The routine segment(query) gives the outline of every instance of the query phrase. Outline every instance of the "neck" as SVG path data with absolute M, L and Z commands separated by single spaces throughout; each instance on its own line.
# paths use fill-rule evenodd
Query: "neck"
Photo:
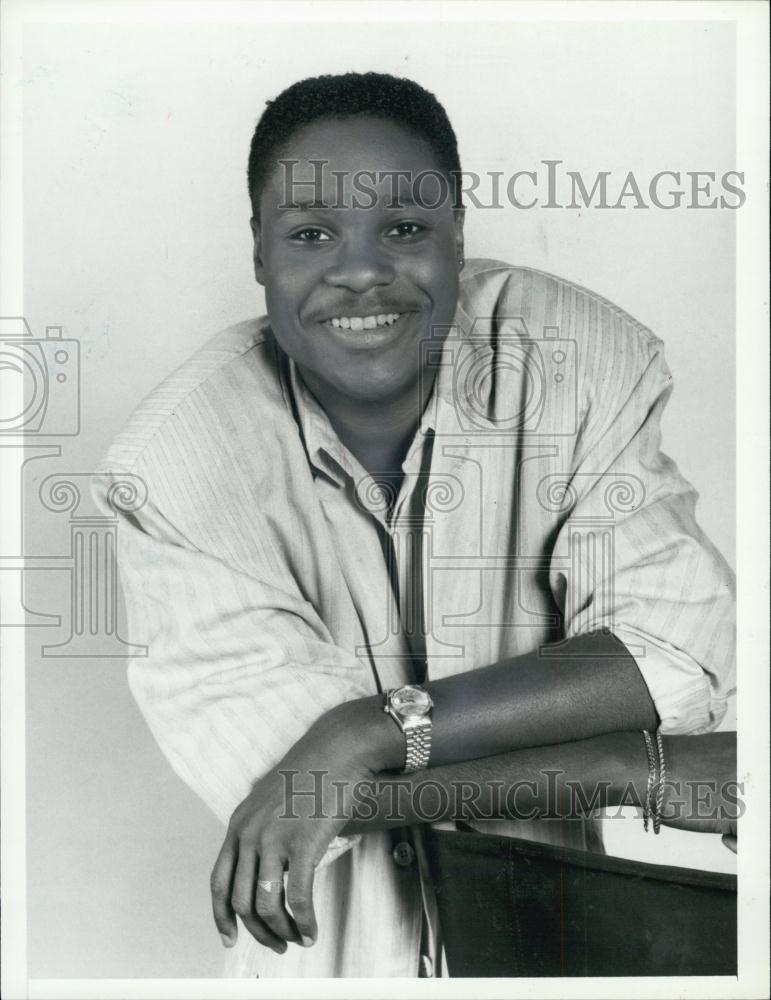
M 340 440 L 373 477 L 390 481 L 401 476 L 401 466 L 419 425 L 421 416 L 433 384 L 433 378 L 421 379 L 421 398 L 418 398 L 418 384 L 412 384 L 400 395 L 381 400 L 357 400 L 343 397 L 336 389 L 319 379 L 311 372 L 298 365 L 303 379 L 327 414 Z

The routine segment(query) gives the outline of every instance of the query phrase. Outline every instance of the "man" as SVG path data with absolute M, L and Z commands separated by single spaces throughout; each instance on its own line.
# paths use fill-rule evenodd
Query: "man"
M 426 769 L 444 779 L 510 775 L 549 765 L 588 785 L 602 771 L 646 781 L 642 730 L 702 734 L 718 725 L 733 684 L 732 574 L 693 520 L 695 492 L 658 448 L 660 416 L 672 388 L 660 341 L 611 303 L 553 276 L 492 261 L 464 261 L 459 159 L 453 130 L 437 99 L 412 82 L 374 73 L 300 81 L 268 105 L 254 133 L 249 164 L 255 275 L 265 290 L 268 315 L 217 335 L 143 403 L 109 452 L 97 494 L 107 506 L 109 485 L 127 474 L 143 477 L 149 500 L 120 524 L 120 564 L 132 641 L 147 643 L 149 656 L 130 665 L 131 687 L 170 763 L 229 827 L 212 875 L 214 915 L 228 952 L 229 975 L 413 976 L 439 958 L 439 932 L 424 878 L 420 829 L 402 835 L 396 850 L 386 824 L 357 816 L 353 789 L 385 772 Z M 510 812 L 477 828 L 601 851 L 593 818 L 519 819 Z

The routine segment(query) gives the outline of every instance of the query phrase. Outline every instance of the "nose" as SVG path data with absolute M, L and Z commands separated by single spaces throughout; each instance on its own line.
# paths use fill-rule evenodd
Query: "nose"
M 325 282 L 334 287 L 344 288 L 359 294 L 363 293 L 375 287 L 389 285 L 394 279 L 395 273 L 393 264 L 384 248 L 370 240 L 359 239 L 347 241 L 341 247 L 325 273 Z

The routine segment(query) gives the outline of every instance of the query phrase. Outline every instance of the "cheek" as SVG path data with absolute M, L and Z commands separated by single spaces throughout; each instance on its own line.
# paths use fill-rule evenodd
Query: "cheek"
M 269 295 L 278 310 L 286 311 L 300 304 L 318 282 L 321 270 L 320 262 L 315 260 L 311 254 L 280 239 L 270 240 L 265 249 L 264 258 L 266 277 L 266 299 Z
M 446 320 L 451 319 L 456 307 L 459 290 L 459 276 L 454 257 L 439 260 L 425 261 L 414 270 L 414 280 L 420 284 L 429 295 L 433 303 L 433 312 L 436 319 Z
M 308 276 L 305 269 L 291 266 L 291 261 L 273 261 L 270 275 L 265 288 L 266 303 L 270 312 L 276 315 L 289 315 L 297 313 L 313 284 L 313 279 Z
M 417 257 L 410 262 L 411 280 L 426 291 L 434 303 L 434 312 L 453 313 L 457 299 L 459 286 L 459 278 L 454 228 L 448 227 L 438 235 L 436 241 L 431 248 L 431 252 Z

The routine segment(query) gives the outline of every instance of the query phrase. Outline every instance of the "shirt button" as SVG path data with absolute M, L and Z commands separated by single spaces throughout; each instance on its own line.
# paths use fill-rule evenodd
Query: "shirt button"
M 392 853 L 395 863 L 400 866 L 405 867 L 411 865 L 415 857 L 415 853 L 412 845 L 407 842 L 402 841 L 395 846 Z

